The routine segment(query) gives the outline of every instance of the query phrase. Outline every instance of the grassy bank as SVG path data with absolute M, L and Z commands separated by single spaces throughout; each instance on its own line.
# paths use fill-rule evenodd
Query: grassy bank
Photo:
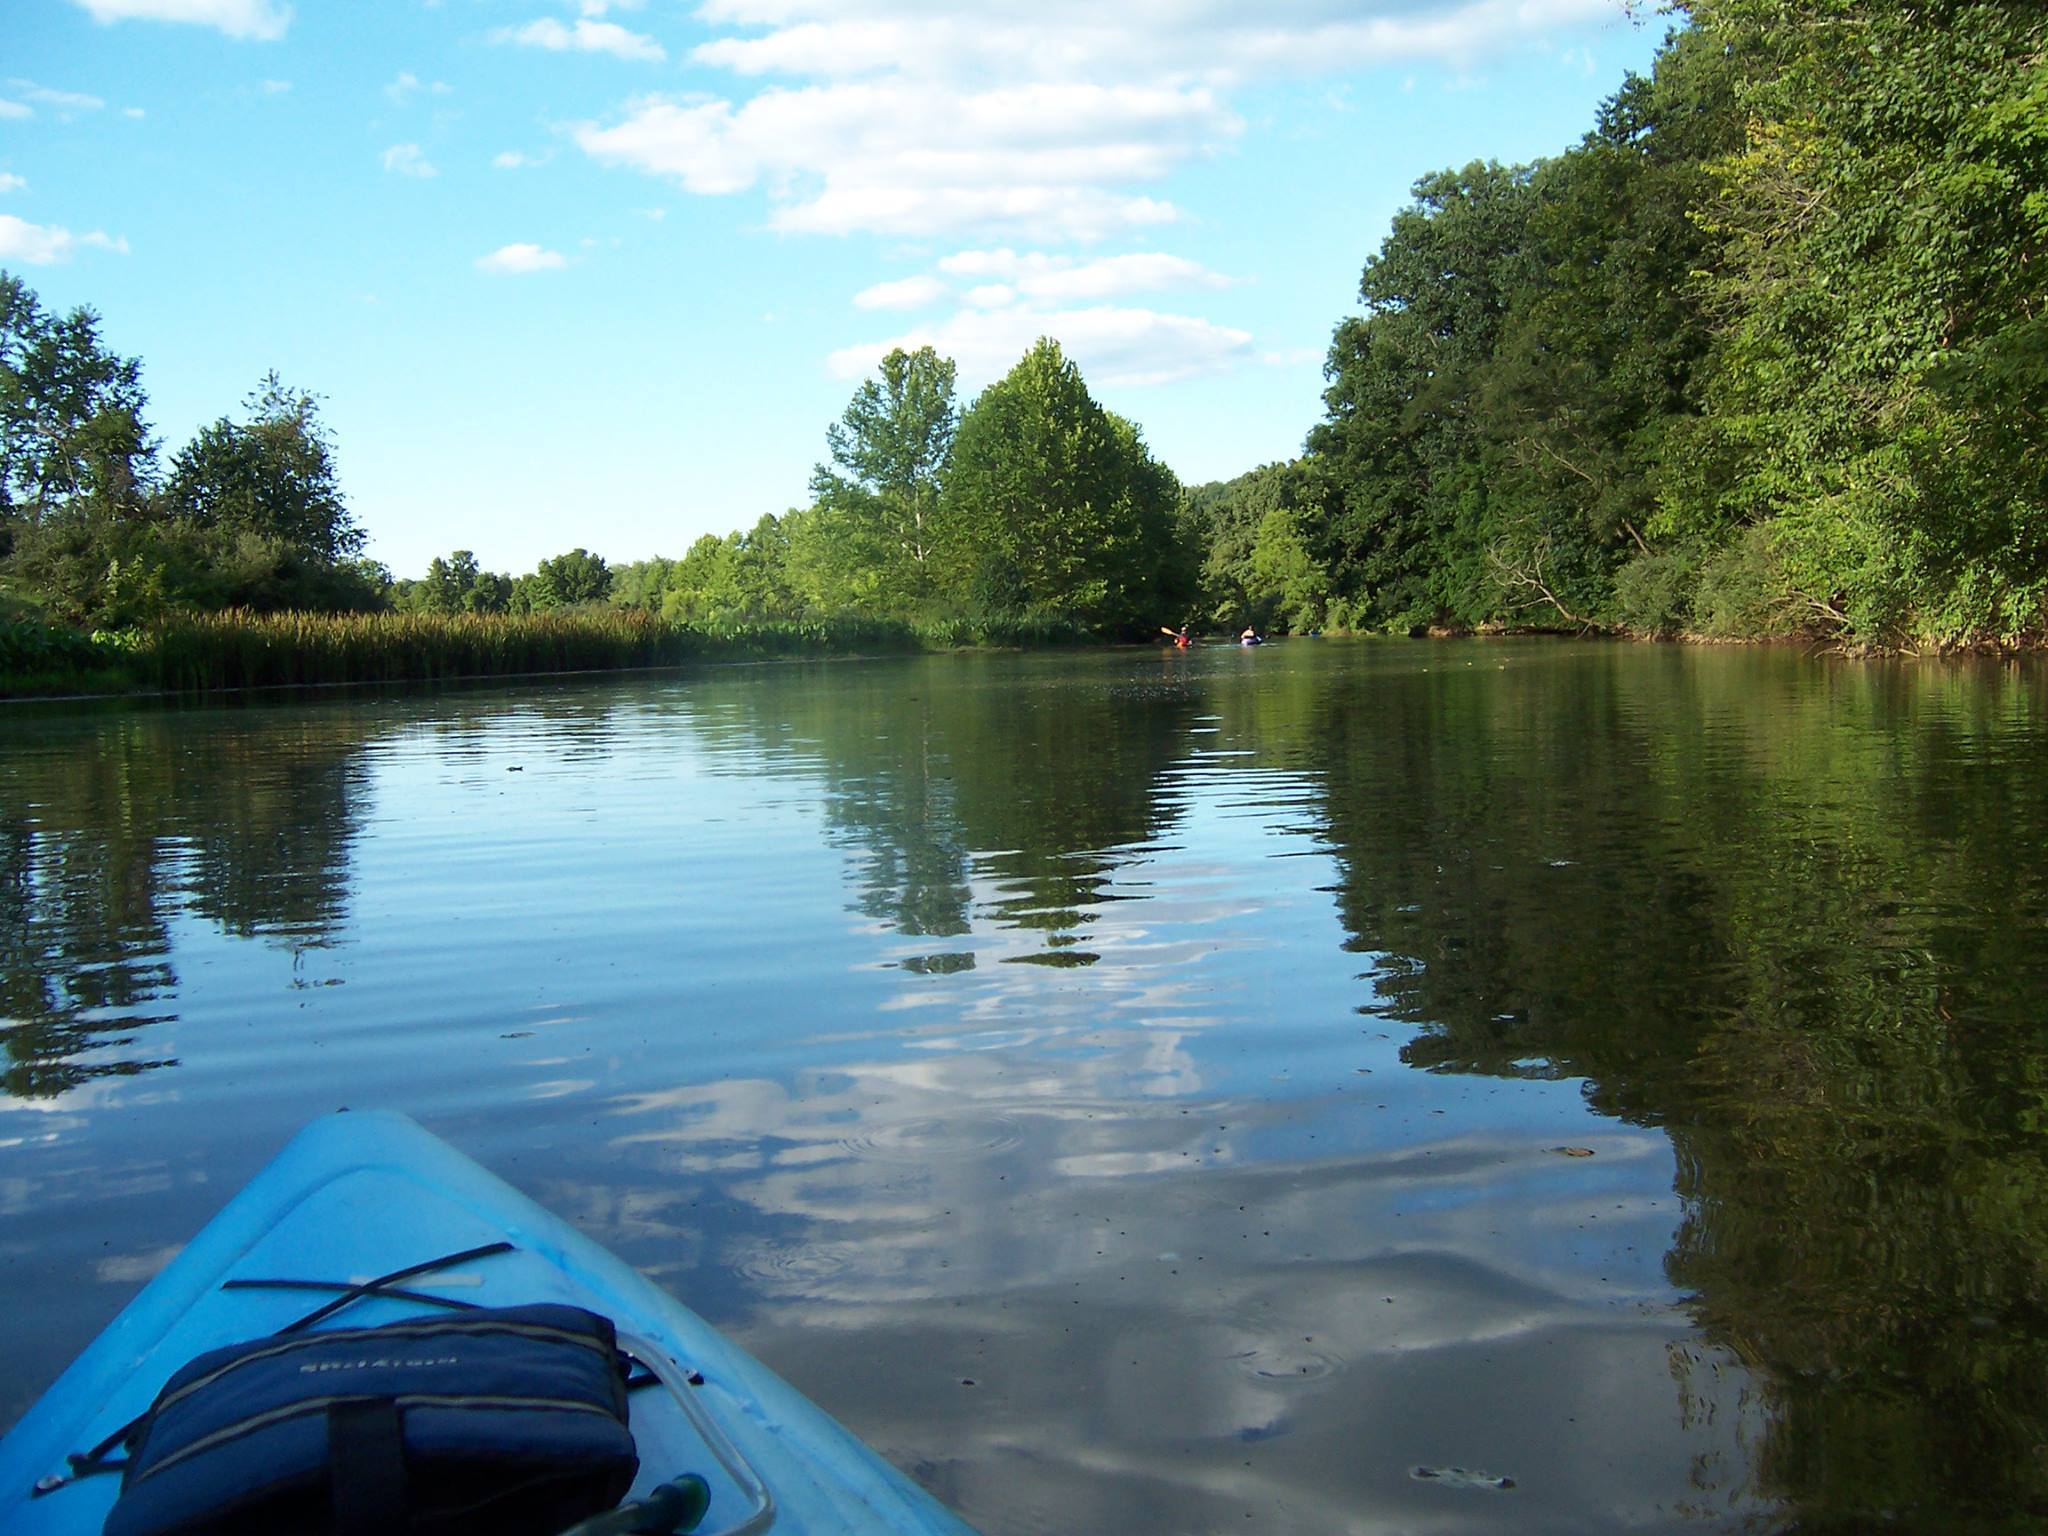
M 710 625 L 672 623 L 640 610 L 589 608 L 516 615 L 225 613 L 180 616 L 145 628 L 92 635 L 27 621 L 0 624 L 0 697 L 117 692 L 193 693 L 249 688 L 416 682 L 671 666 L 706 660 L 896 653 L 975 646 L 1074 644 L 1094 637 L 1080 627 L 1062 620 L 945 618 L 917 622 L 851 617 Z

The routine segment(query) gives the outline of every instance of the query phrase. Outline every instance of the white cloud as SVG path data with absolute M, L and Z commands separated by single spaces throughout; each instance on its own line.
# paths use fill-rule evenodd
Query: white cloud
M 1057 302 L 1099 300 L 1137 293 L 1192 288 L 1224 288 L 1230 281 L 1189 259 L 1159 252 L 1133 252 L 1079 263 L 1069 257 L 1039 252 L 1020 253 L 1006 249 L 962 251 L 939 260 L 939 270 L 956 276 L 1000 278 L 1015 284 L 1018 291 L 1034 299 Z
M 15 173 L 0 173 L 0 194 L 26 190 L 27 184 L 24 178 Z
M 952 78 L 968 70 L 1003 78 L 1190 78 L 1225 84 L 1259 76 L 1304 75 L 1405 61 L 1435 61 L 1461 67 L 1562 26 L 1621 16 L 1620 0 L 1267 0 L 1255 7 L 1215 0 L 1148 0 L 1144 4 L 1108 7 L 1095 0 L 984 0 L 969 13 L 921 0 L 710 0 L 697 11 L 702 21 L 763 34 L 718 38 L 693 50 L 698 61 L 748 76 L 777 75 L 845 79 L 880 73 Z
M 79 113 L 101 110 L 107 105 L 102 98 L 85 93 L 44 87 L 28 79 L 14 78 L 8 81 L 9 87 L 21 97 L 23 102 L 52 109 L 61 117 L 68 118 Z
M 891 349 L 929 345 L 958 362 L 963 383 L 974 385 L 1002 376 L 1039 336 L 1053 336 L 1094 382 L 1110 387 L 1159 384 L 1223 371 L 1250 358 L 1251 334 L 1196 317 L 1112 306 L 1052 311 L 1020 305 L 990 310 L 962 309 L 937 327 L 921 327 L 889 339 L 842 348 L 830 354 L 827 365 L 838 378 L 858 378 L 869 372 Z
M 260 83 L 258 88 L 261 94 L 269 96 L 281 95 L 290 92 L 292 88 L 292 82 L 280 79 L 265 79 Z
M 562 254 L 531 243 L 512 243 L 504 246 L 478 259 L 475 265 L 482 270 L 495 273 L 520 274 L 559 269 L 567 266 L 567 258 Z
M 104 24 L 133 19 L 195 24 L 213 27 L 231 37 L 267 41 L 283 38 L 292 14 L 290 8 L 264 0 L 75 0 L 95 21 Z
M 969 71 L 999 78 L 1174 79 L 1230 84 L 1264 76 L 1303 76 L 1418 59 L 1462 66 L 1560 27 L 1622 15 L 1619 0 L 1452 0 L 1440 5 L 1411 0 L 1266 0 L 1258 7 L 1213 0 L 1154 0 L 1135 6 L 1102 6 L 1099 0 L 986 0 L 970 14 L 916 0 L 800 0 L 795 4 L 723 4 L 716 0 L 697 11 L 708 22 L 761 34 L 718 38 L 691 51 L 695 60 L 744 76 L 807 76 L 841 81 L 888 73 L 950 79 Z
M 97 230 L 80 236 L 58 226 L 39 226 L 10 215 L 0 215 L 0 260 L 16 260 L 32 265 L 48 265 L 67 261 L 81 247 L 92 247 L 127 255 L 129 248 L 126 240 Z
M 145 109 L 137 107 L 123 108 L 123 116 L 133 120 L 143 120 L 146 116 Z
M 648 96 L 629 103 L 621 120 L 609 126 L 582 124 L 575 140 L 592 157 L 665 176 L 700 194 L 725 194 L 765 184 L 776 206 L 769 222 L 777 229 L 818 233 L 873 232 L 918 237 L 969 229 L 1028 231 L 1042 238 L 1092 239 L 1172 220 L 1178 213 L 1170 204 L 1126 190 L 1129 183 L 1159 180 L 1200 147 L 1236 132 L 1239 121 L 1206 90 L 1183 87 L 1032 83 L 986 91 L 957 91 L 903 80 L 764 91 L 746 102 Z
M 946 285 L 935 277 L 921 275 L 900 280 L 876 284 L 855 294 L 853 302 L 856 307 L 865 310 L 899 310 L 923 308 L 945 297 L 947 292 Z
M 392 146 L 383 152 L 381 162 L 386 171 L 413 178 L 431 178 L 437 175 L 437 170 L 427 159 L 417 143 L 400 143 Z
M 544 152 L 540 154 L 531 154 L 521 151 L 509 150 L 501 152 L 493 157 L 491 164 L 497 169 L 516 169 L 536 167 L 548 163 L 553 157 L 552 152 Z
M 137 1254 L 108 1256 L 94 1261 L 95 1276 L 101 1283 L 138 1285 L 152 1278 L 183 1250 L 183 1243 L 173 1243 Z
M 1133 293 L 1190 288 L 1223 288 L 1229 281 L 1189 259 L 1158 252 L 1144 252 L 1119 255 L 1026 277 L 1020 285 L 1024 292 L 1036 298 L 1064 301 L 1099 299 Z
M 1086 259 L 1059 248 L 1094 242 L 1139 243 L 1182 216 L 1171 197 L 1176 173 L 1224 151 L 1245 128 L 1232 94 L 1261 80 L 1324 78 L 1369 67 L 1434 65 L 1467 72 L 1510 49 L 1556 57 L 1558 28 L 1623 17 L 1622 0 L 1153 0 L 986 0 L 970 9 L 948 0 L 697 0 L 695 16 L 713 35 L 689 53 L 694 65 L 728 72 L 727 88 L 709 93 L 641 96 L 569 131 L 587 156 L 665 179 L 698 196 L 758 195 L 767 203 L 767 227 L 784 232 L 879 235 L 905 241 L 985 239 L 987 248 L 955 251 L 924 275 L 873 285 L 854 298 L 862 311 L 936 304 L 941 284 L 954 298 L 950 317 L 901 337 L 843 348 L 829 358 L 835 372 L 858 376 L 893 344 L 933 344 L 958 359 L 964 376 L 993 377 L 1041 333 L 1051 333 L 1106 383 L 1162 382 L 1256 362 L 1250 334 L 1204 317 L 1127 304 L 1135 295 L 1229 288 L 1233 280 L 1185 257 L 1144 249 Z
M 492 34 L 494 40 L 560 52 L 567 51 L 611 54 L 626 59 L 659 62 L 667 58 L 665 49 L 651 37 L 631 31 L 615 23 L 593 20 L 588 12 L 569 26 L 553 18 L 543 18 L 519 27 L 500 28 Z
M 18 120 L 34 117 L 33 109 L 23 103 L 0 97 L 0 120 Z
M 1021 254 L 1008 248 L 993 250 L 970 250 L 958 252 L 941 259 L 938 263 L 939 270 L 958 276 L 979 277 L 1013 278 L 1024 272 L 1046 270 L 1054 264 L 1056 258 L 1041 252 Z
M 435 81 L 430 84 L 423 82 L 410 71 L 403 71 L 391 82 L 384 87 L 384 94 L 395 103 L 402 104 L 415 94 L 423 90 L 435 95 L 448 95 L 453 88 L 443 81 Z
M 1191 260 L 1161 252 L 1135 252 L 1081 261 L 1067 255 L 1037 251 L 1021 252 L 1007 248 L 958 251 L 938 260 L 938 271 L 953 277 L 995 279 L 1033 300 L 1058 303 L 1105 299 L 1146 292 L 1195 288 L 1220 289 L 1229 286 L 1229 280 Z
M 738 77 L 733 93 L 634 100 L 606 123 L 578 126 L 575 140 L 593 157 L 672 179 L 700 196 L 765 190 L 773 229 L 926 238 L 971 230 L 1051 242 L 1104 239 L 1173 220 L 1178 210 L 1147 189 L 1190 161 L 1221 149 L 1243 126 L 1223 94 L 1245 81 L 1415 60 L 1466 66 L 1500 50 L 1533 44 L 1559 25 L 1621 16 L 1621 0 L 1266 0 L 1256 8 L 1223 0 L 1154 0 L 1114 7 L 1092 0 L 989 0 L 970 9 L 933 0 L 701 0 L 696 18 L 721 34 L 691 50 L 692 61 Z M 1071 300 L 1131 291 L 1132 278 L 1100 273 L 1100 290 L 1061 279 Z M 569 28 L 552 20 L 521 29 L 552 46 L 568 46 Z

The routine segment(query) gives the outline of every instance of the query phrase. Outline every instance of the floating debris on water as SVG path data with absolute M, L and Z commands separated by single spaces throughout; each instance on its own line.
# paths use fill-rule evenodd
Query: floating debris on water
M 1415 1480 L 1432 1482 L 1447 1487 L 1491 1491 L 1503 1491 L 1513 1489 L 1516 1485 L 1513 1478 L 1457 1467 L 1436 1467 L 1416 1466 L 1409 1475 Z
M 1567 1146 L 1559 1146 L 1548 1149 L 1553 1153 L 1569 1157 L 1580 1158 L 1591 1157 L 1595 1155 L 1594 1149 L 1581 1147 Z

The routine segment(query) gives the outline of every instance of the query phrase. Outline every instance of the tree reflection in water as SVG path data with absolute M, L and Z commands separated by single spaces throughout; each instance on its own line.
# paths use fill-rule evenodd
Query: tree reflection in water
M 1704 666 L 1686 655 L 1596 651 L 1560 672 L 1439 669 L 1398 689 L 1360 681 L 1323 696 L 1312 734 L 1327 750 L 1331 836 L 1345 872 L 1339 901 L 1359 949 L 1388 955 L 1378 987 L 1386 1016 L 1421 1027 L 1407 1059 L 1430 1071 L 1581 1078 L 1596 1109 L 1672 1136 L 1686 1213 L 1666 1265 L 1706 1328 L 1766 1381 L 1773 1422 L 1755 1471 L 1760 1486 L 1799 1512 L 1802 1529 L 2016 1529 L 2048 1512 L 2048 1041 L 2048 808 L 2036 770 L 2048 741 L 2040 673 L 2006 666 L 1821 666 L 1771 654 Z
M 33 733 L 33 749 L 0 754 L 0 1012 L 7 1020 L 5 1090 L 20 1098 L 53 1098 L 98 1076 L 133 1074 L 172 1063 L 151 1045 L 155 1028 L 170 1021 L 177 980 L 169 927 L 183 915 L 197 916 L 229 934 L 304 949 L 337 943 L 344 929 L 349 855 L 356 834 L 362 728 L 333 713 L 265 711 L 236 732 L 211 732 L 196 742 L 173 715 L 154 713 L 55 721 Z
M 2030 668 L 1823 664 L 1788 654 L 1566 645 L 1299 646 L 1247 658 L 987 657 L 750 673 L 373 708 L 312 705 L 225 717 L 28 715 L 0 758 L 0 995 L 13 1100 L 58 1103 L 91 1079 L 163 1067 L 194 934 L 310 951 L 364 942 L 351 898 L 387 749 L 440 775 L 447 815 L 475 816 L 531 742 L 530 812 L 554 816 L 531 872 L 483 860 L 442 876 L 457 903 L 506 885 L 519 932 L 441 937 L 431 955 L 498 958 L 461 981 L 494 1042 L 551 977 L 532 948 L 547 882 L 569 880 L 594 914 L 561 941 L 591 968 L 576 990 L 587 1055 L 542 1051 L 544 1085 L 460 1038 L 376 1037 L 329 1058 L 341 1082 L 454 1061 L 551 1162 L 541 1190 L 651 1269 L 710 1287 L 771 1346 L 820 1369 L 819 1396 L 906 1446 L 959 1419 L 903 1362 L 980 1347 L 1021 1387 L 983 1390 L 985 1451 L 927 1467 L 928 1480 L 999 1507 L 1036 1508 L 1048 1485 L 1002 1445 L 1062 1445 L 1081 1525 L 1198 1519 L 1206 1486 L 1175 1471 L 1185 1446 L 1230 1443 L 1336 1523 L 1349 1500 L 1413 1498 L 1416 1522 L 1478 1507 L 1365 1479 L 1352 1445 L 1463 1417 L 1505 1381 L 1533 1407 L 1513 1428 L 1529 1463 L 1591 1477 L 1592 1449 L 1571 1443 L 1569 1408 L 1607 1380 L 1622 1419 L 1652 1419 L 1676 1383 L 1682 1432 L 1703 1446 L 1689 1496 L 1707 1522 L 1775 1501 L 1801 1529 L 2019 1529 L 2048 1515 L 2048 1038 L 2040 1030 L 2048 983 L 2048 689 Z M 808 817 L 844 860 L 845 938 L 828 1013 L 692 952 L 693 926 L 753 897 L 747 844 Z M 1632 1213 L 1662 1256 L 1639 1295 L 1680 1293 L 1701 1331 L 1688 1341 L 1588 1318 L 1549 1198 L 1564 1179 L 1620 1201 L 1671 1157 L 1682 1214 Z M 1530 1079 L 1577 1085 L 1606 1124 L 1593 1160 L 1531 1159 L 1485 1121 L 1410 1131 L 1364 1114 L 1345 1084 L 1420 1107 L 1417 1089 L 1351 1073 L 1351 1051 L 1387 1032 L 1437 1107 Z M 1208 1290 L 1122 1290 L 1092 1234 L 1106 1224 L 1144 1261 L 1199 1252 Z M 754 1036 L 720 1046 L 689 1006 L 655 1033 L 647 998 L 709 1004 L 718 985 L 752 1002 Z M 693 772 L 750 781 L 720 801 L 718 838 L 675 806 Z M 1768 1410 L 1753 1442 L 1711 1419 L 1743 1410 L 1718 1372 L 1747 1369 Z M 589 864 L 652 817 L 621 898 Z M 1276 1036 L 1279 997 L 1311 983 L 1342 1002 Z M 1266 1052 L 1336 1065 L 1342 1083 L 1281 1086 Z M 1249 1259 L 1260 1230 L 1284 1231 L 1304 1252 Z M 763 887 L 766 915 L 809 908 Z M 325 1028 L 377 1024 L 345 1003 Z M 648 784 L 600 783 L 622 762 Z M 1193 1135 L 1190 1109 L 1230 1129 Z

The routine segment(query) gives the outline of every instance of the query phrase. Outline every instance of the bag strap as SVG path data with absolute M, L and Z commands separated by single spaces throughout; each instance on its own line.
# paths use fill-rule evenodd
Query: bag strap
M 358 1300 L 383 1294 L 395 1284 L 459 1263 L 512 1251 L 515 1246 L 504 1240 L 445 1255 L 402 1268 L 368 1281 L 348 1286 L 343 1293 L 309 1313 L 274 1331 L 281 1336 L 306 1330 Z M 232 1279 L 223 1283 L 222 1289 L 238 1288 L 238 1282 Z
M 394 1398 L 384 1397 L 339 1402 L 329 1407 L 326 1417 L 332 1536 L 401 1536 L 410 1529 L 400 1408 Z

